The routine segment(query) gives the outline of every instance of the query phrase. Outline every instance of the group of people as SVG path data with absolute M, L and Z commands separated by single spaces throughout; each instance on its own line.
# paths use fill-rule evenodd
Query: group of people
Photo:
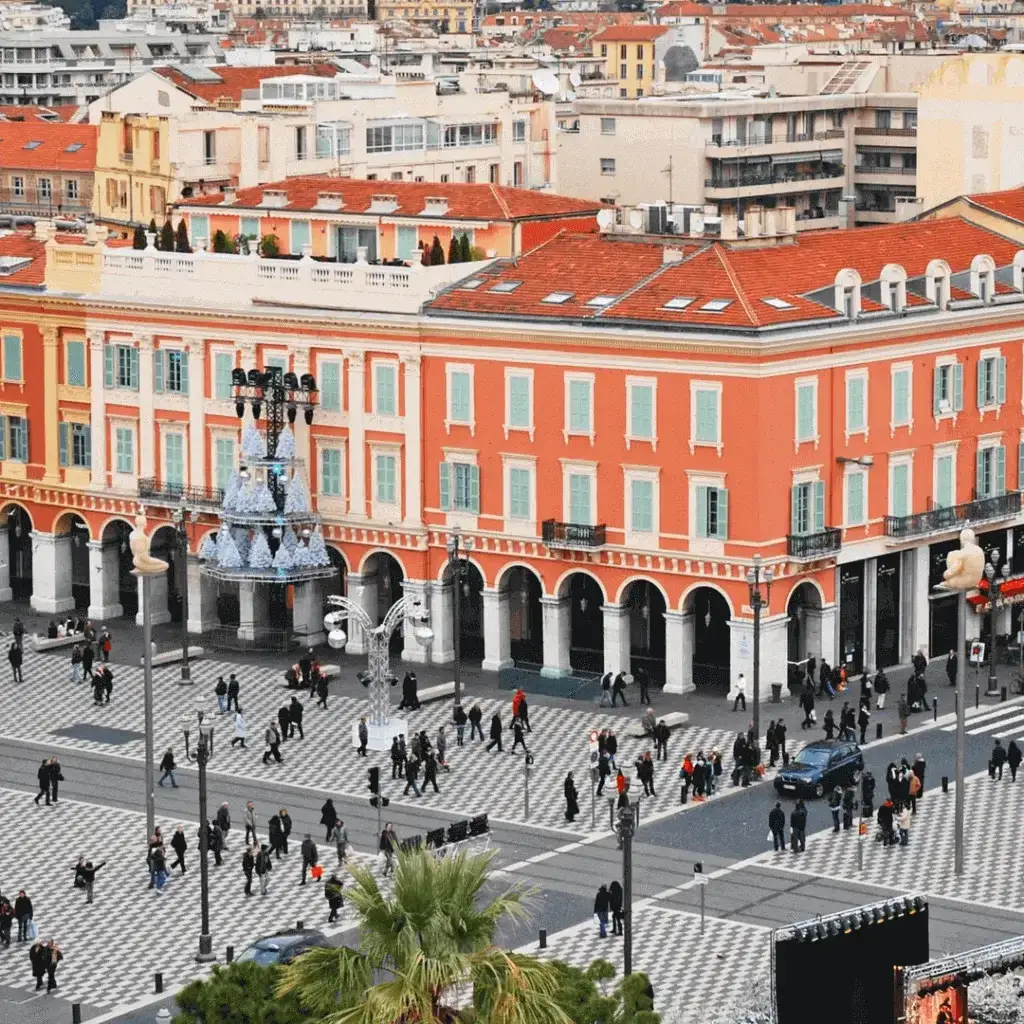
M 13 903 L 4 895 L 0 895 L 0 944 L 6 949 L 11 946 L 13 926 L 17 925 L 17 944 L 31 943 L 29 957 L 32 973 L 36 981 L 36 991 L 43 988 L 43 978 L 47 979 L 47 994 L 57 989 L 56 970 L 63 957 L 62 951 L 54 939 L 40 937 L 38 927 L 34 919 L 34 909 L 31 899 L 25 890 L 19 890 Z M 88 870 L 81 859 L 82 871 Z M 76 868 L 76 887 L 78 884 L 78 869 Z M 100 868 L 92 868 L 93 874 Z M 89 892 L 91 903 L 91 888 Z

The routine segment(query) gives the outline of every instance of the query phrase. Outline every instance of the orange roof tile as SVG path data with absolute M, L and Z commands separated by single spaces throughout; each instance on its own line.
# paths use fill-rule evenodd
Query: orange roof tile
M 0 121 L 0 167 L 7 169 L 93 171 L 96 165 L 97 126 L 57 123 Z
M 32 262 L 10 273 L 0 273 L 0 286 L 7 286 L 11 285 L 25 287 L 40 288 L 44 285 L 46 260 L 44 244 L 34 239 L 31 233 L 20 231 L 0 235 L 0 256 L 28 257 Z
M 602 207 L 602 203 L 532 190 L 488 184 L 398 182 L 343 178 L 325 175 L 313 175 L 238 190 L 234 204 L 224 210 L 261 208 L 264 190 L 285 191 L 287 198 L 286 210 L 313 211 L 320 192 L 340 193 L 344 202 L 343 213 L 367 212 L 375 195 L 394 195 L 398 205 L 390 215 L 421 216 L 428 197 L 445 197 L 449 204 L 445 215 L 430 214 L 428 219 L 437 220 L 446 218 L 503 221 L 596 214 Z M 189 199 L 176 204 L 180 208 L 221 206 L 223 195 L 214 194 Z
M 244 91 L 258 89 L 262 81 L 283 76 L 306 75 L 325 77 L 335 77 L 338 72 L 332 64 L 312 64 L 308 65 L 281 65 L 250 67 L 231 67 L 220 65 L 206 69 L 219 77 L 220 82 L 195 81 L 178 69 L 171 67 L 155 68 L 156 73 L 172 82 L 188 94 L 212 104 L 224 99 L 241 100 Z
M 608 26 L 604 28 L 593 37 L 594 42 L 638 42 L 655 40 L 669 31 L 668 26 L 658 25 L 633 24 L 629 25 Z
M 1024 223 L 1024 187 L 997 192 L 976 194 L 966 197 L 969 203 L 1005 217 L 1012 220 Z
M 0 120 L 53 123 L 54 122 L 70 122 L 75 119 L 80 112 L 84 112 L 84 108 L 73 105 L 63 105 L 45 106 L 25 104 L 23 105 L 0 105 Z

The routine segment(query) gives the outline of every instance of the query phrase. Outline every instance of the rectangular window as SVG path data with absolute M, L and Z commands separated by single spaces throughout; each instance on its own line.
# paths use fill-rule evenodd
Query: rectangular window
M 999 406 L 1005 403 L 1006 381 L 1006 358 L 993 355 L 979 360 L 978 367 L 977 390 L 977 403 L 979 410 Z
M 23 176 L 12 176 L 11 181 L 12 194 L 16 198 L 24 198 L 25 193 L 24 180 Z
M 17 416 L 0 416 L 0 459 L 25 463 L 28 459 L 28 423 L 25 418 Z
M 892 374 L 892 420 L 893 426 L 906 426 L 912 422 L 911 377 L 911 371 L 909 367 L 894 370 Z
M 698 486 L 695 493 L 696 500 L 695 531 L 698 538 L 726 540 L 728 532 L 728 494 L 725 488 Z
M 18 382 L 23 381 L 22 368 L 22 337 L 12 334 L 3 336 L 3 376 L 5 381 Z
M 376 501 L 385 504 L 395 504 L 397 496 L 397 457 L 393 455 L 378 454 L 375 458 L 375 475 Z
M 987 448 L 979 449 L 977 453 L 976 482 L 976 490 L 978 498 L 987 498 L 999 496 L 1005 493 L 1005 448 L 1001 446 L 992 446 Z
M 397 247 L 396 254 L 398 258 L 405 260 L 409 260 L 416 256 L 418 251 L 418 229 L 414 226 L 398 226 L 397 231 Z
M 578 474 L 574 473 L 569 475 L 569 521 L 574 524 L 581 525 L 592 525 L 591 498 L 591 476 L 587 474 Z
M 60 465 L 67 467 L 80 468 L 91 468 L 91 430 L 89 424 L 62 422 L 59 426 L 59 457 Z
M 340 412 L 342 407 L 341 398 L 341 362 L 336 360 L 321 360 L 319 364 L 320 382 L 319 407 L 326 412 Z
M 374 363 L 374 371 L 375 413 L 379 415 L 392 416 L 397 415 L 397 404 L 396 367 L 390 364 Z
M 106 388 L 114 389 L 139 390 L 139 373 L 138 350 L 130 346 L 120 345 L 107 345 L 104 350 L 104 383 Z
M 603 135 L 616 135 L 616 118 L 612 117 L 602 117 L 600 120 L 600 133 Z
M 293 220 L 291 223 L 291 245 L 290 250 L 293 255 L 302 255 L 303 249 L 311 244 L 310 226 L 310 222 L 306 220 Z
M 445 461 L 439 465 L 440 487 L 440 508 L 445 511 L 457 511 L 479 513 L 479 467 L 466 463 Z
M 847 376 L 846 385 L 846 430 L 847 434 L 867 431 L 867 408 L 866 404 L 867 378 L 865 373 Z
M 322 448 L 321 456 L 320 495 L 328 497 L 341 497 L 341 450 L 336 448 Z
M 220 400 L 228 400 L 232 397 L 231 376 L 235 361 L 232 353 L 218 352 L 213 355 L 213 390 L 214 398 Z
M 863 525 L 866 521 L 866 496 L 865 492 L 866 474 L 860 470 L 846 474 L 846 526 Z
M 247 239 L 260 239 L 260 221 L 258 217 L 242 217 L 240 220 L 240 234 Z
M 168 484 L 179 486 L 184 486 L 184 435 L 180 433 L 169 433 L 164 436 L 164 481 Z
M 791 501 L 791 533 L 795 535 L 807 535 L 824 531 L 824 482 L 820 481 L 799 483 L 793 487 Z
M 588 379 L 569 379 L 569 392 L 568 429 L 570 433 L 579 433 L 588 434 L 592 433 L 592 381 Z
M 963 366 L 959 363 L 946 363 L 935 366 L 933 377 L 933 416 L 938 417 L 962 411 L 963 407 Z
M 160 393 L 188 394 L 188 352 L 183 350 L 161 348 L 154 352 L 154 391 Z
M 304 160 L 308 157 L 307 140 L 307 131 L 306 126 L 295 126 L 295 147 L 296 159 L 300 161 Z
M 720 440 L 719 433 L 719 426 L 718 391 L 707 388 L 697 388 L 694 396 L 695 408 L 694 431 L 694 442 L 701 444 L 718 444 Z
M 39 198 L 48 200 L 52 198 L 52 180 L 49 178 L 38 178 L 38 190 Z
M 472 423 L 472 384 L 470 372 L 452 370 L 449 374 L 449 421 L 456 423 Z
M 530 393 L 531 389 L 531 378 L 525 374 L 509 374 L 508 379 L 508 424 L 510 428 L 523 429 L 531 429 L 532 423 Z
M 817 437 L 817 428 L 816 419 L 817 389 L 816 382 L 812 381 L 796 385 L 796 418 L 797 422 L 796 431 L 796 442 L 816 441 Z
M 911 506 L 910 485 L 910 466 L 905 463 L 896 463 L 891 466 L 890 475 L 890 515 L 899 518 L 909 515 Z
M 652 533 L 654 529 L 654 481 L 646 479 L 635 479 L 630 482 L 630 500 L 631 532 L 636 533 Z
M 214 443 L 214 483 L 217 488 L 226 491 L 235 468 L 235 440 L 229 437 L 216 437 Z
M 512 138 L 513 142 L 522 142 L 526 141 L 526 134 L 527 122 L 524 120 L 514 120 Z
M 86 386 L 86 346 L 84 341 L 78 340 L 68 340 L 65 347 L 66 362 L 65 373 L 66 382 L 69 386 L 80 387 Z
M 80 195 L 79 190 L 79 183 L 77 179 L 68 179 L 65 184 L 66 194 L 67 198 L 71 200 L 78 200 Z
M 630 420 L 628 433 L 631 438 L 653 440 L 655 436 L 654 409 L 654 386 L 650 384 L 631 383 L 629 387 L 629 408 Z
M 509 512 L 510 518 L 518 520 L 531 520 L 531 474 L 529 470 L 524 468 L 510 467 L 509 472 Z
M 600 173 L 603 175 L 614 175 L 616 172 L 616 162 L 614 158 L 600 158 Z
M 934 501 L 936 506 L 947 508 L 955 504 L 954 477 L 954 456 L 950 453 L 944 453 L 937 456 L 935 467 L 935 492 Z
M 210 242 L 209 220 L 209 216 L 192 214 L 190 217 L 191 237 L 192 246 L 197 246 L 202 241 Z
M 124 475 L 134 475 L 135 469 L 134 446 L 134 433 L 130 427 L 116 427 L 115 432 L 115 472 Z

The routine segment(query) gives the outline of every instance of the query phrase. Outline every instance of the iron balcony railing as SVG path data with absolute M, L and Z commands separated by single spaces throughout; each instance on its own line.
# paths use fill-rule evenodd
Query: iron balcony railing
M 901 539 L 958 529 L 964 524 L 1009 518 L 1019 513 L 1021 508 L 1021 491 L 1012 491 L 998 496 L 978 498 L 952 506 L 939 507 L 901 517 L 887 516 L 885 522 L 886 536 Z
M 823 558 L 833 555 L 841 548 L 841 529 L 828 527 L 819 532 L 807 534 L 787 535 L 789 557 L 807 560 Z
M 542 524 L 542 538 L 544 543 L 550 546 L 565 548 L 594 548 L 604 546 L 606 542 L 606 528 L 604 524 L 592 525 L 559 522 L 554 520 L 545 520 Z
M 146 499 L 171 504 L 184 504 L 190 506 L 218 506 L 222 504 L 224 493 L 222 488 L 189 486 L 157 480 L 156 478 L 143 478 L 139 480 L 138 491 L 140 499 Z

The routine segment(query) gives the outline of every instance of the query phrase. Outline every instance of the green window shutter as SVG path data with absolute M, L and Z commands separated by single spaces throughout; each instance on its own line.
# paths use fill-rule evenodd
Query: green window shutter
M 997 375 L 996 388 L 996 402 L 1001 405 L 1005 403 L 1006 399 L 1006 357 L 1000 357 L 996 364 Z
M 189 351 L 186 349 L 181 351 L 180 356 L 180 393 L 185 395 L 189 394 Z
M 801 485 L 796 485 L 791 488 L 791 535 L 799 535 L 801 532 L 800 513 L 801 491 Z
M 696 391 L 696 441 L 707 443 L 718 443 L 718 427 L 717 392 L 706 389 Z
M 130 383 L 131 390 L 139 391 L 139 350 L 132 347 L 129 351 Z
M 511 468 L 509 472 L 509 482 L 510 492 L 509 509 L 511 518 L 524 520 L 530 518 L 530 489 L 530 473 L 527 469 Z
M 416 227 L 399 226 L 397 229 L 397 254 L 398 258 L 405 260 L 411 259 L 417 251 L 418 236 L 418 231 Z
M 813 440 L 816 433 L 814 419 L 814 387 L 808 384 L 799 386 L 797 394 L 797 441 Z
M 27 418 L 22 420 L 21 438 L 22 444 L 22 450 L 20 454 L 21 460 L 27 463 L 29 460 L 29 422 Z
M 463 371 L 453 371 L 450 376 L 450 419 L 454 422 L 467 422 L 471 421 L 470 378 L 469 374 Z
M 717 491 L 717 538 L 725 541 L 728 537 L 728 490 L 720 487 Z
M 989 363 L 986 358 L 985 360 L 979 360 L 977 368 L 977 404 L 978 408 L 984 407 L 987 387 L 987 380 Z
M 897 517 L 903 517 L 909 514 L 908 482 L 909 468 L 906 464 L 899 464 L 892 467 L 892 514 Z
M 160 349 L 156 349 L 153 353 L 154 381 L 154 390 L 158 393 L 162 393 L 164 389 L 165 352 Z
M 469 467 L 469 510 L 479 515 L 480 509 L 480 471 L 478 465 L 473 465 Z
M 522 375 L 509 376 L 509 427 L 528 428 L 530 424 L 529 395 L 529 378 Z
M 109 344 L 104 346 L 104 386 L 109 389 L 115 388 L 115 347 Z
M 449 511 L 451 508 L 450 467 L 447 462 L 441 462 L 439 466 L 440 496 L 440 508 L 444 511 Z
M 66 379 L 69 386 L 82 387 L 86 386 L 85 351 L 85 343 L 80 341 L 68 341 L 65 349 L 67 362 L 66 371 Z
M 582 380 L 571 380 L 570 385 L 570 408 L 569 427 L 570 431 L 580 433 L 589 433 L 591 429 L 590 402 L 590 382 Z
M 853 473 L 846 478 L 847 494 L 847 525 L 857 525 L 864 522 L 864 476 L 860 473 Z
M 7 445 L 8 435 L 8 425 L 9 421 L 7 416 L 0 416 L 0 461 L 8 458 L 15 459 L 18 457 L 13 444 L 8 457 Z
M 649 439 L 654 437 L 653 420 L 653 397 L 651 385 L 633 385 L 631 389 L 631 433 L 633 437 Z
M 1006 489 L 1005 484 L 1005 461 L 1006 451 L 1005 446 L 1000 445 L 995 448 L 995 478 L 993 495 L 997 496 L 1005 494 Z
M 959 363 L 953 364 L 953 410 L 957 412 L 962 411 L 963 407 L 963 366 Z
M 642 480 L 633 480 L 631 484 L 631 528 L 633 532 L 646 533 L 653 531 L 653 502 L 652 485 L 650 481 Z
M 234 360 L 231 354 L 225 353 L 216 353 L 214 357 L 214 397 L 221 400 L 228 400 L 232 397 L 231 382 L 231 373 L 234 366 Z
M 865 426 L 865 380 L 861 377 L 849 378 L 847 390 L 847 428 L 849 432 L 862 431 Z
M 395 400 L 395 382 L 393 366 L 379 366 L 376 373 L 377 395 L 377 405 L 376 412 L 381 415 L 397 415 L 397 404 Z
M 936 416 L 940 415 L 940 406 L 942 395 L 942 382 L 944 367 L 936 366 L 933 371 L 933 415 Z
M 328 412 L 341 412 L 341 373 L 340 362 L 326 361 L 320 364 L 320 387 L 319 404 L 321 409 Z
M 708 498 L 709 488 L 702 486 L 698 486 L 695 490 L 696 505 L 695 516 L 695 521 L 696 533 L 698 538 L 706 538 L 708 534 Z
M 298 220 L 291 221 L 291 253 L 294 255 L 301 255 L 304 247 L 310 245 L 310 221 Z
M 987 465 L 985 449 L 979 449 L 976 455 L 976 483 L 975 488 L 978 495 L 982 497 L 989 496 L 988 484 L 986 471 Z
M 21 338 L 17 335 L 6 335 L 3 339 L 3 366 L 4 378 L 9 381 L 22 381 L 22 363 Z
M 59 464 L 65 467 L 69 465 L 69 458 L 70 434 L 69 424 L 62 421 L 59 425 Z
M 815 481 L 813 485 L 813 527 L 812 532 L 818 533 L 824 530 L 825 522 L 825 485 L 823 481 Z
M 590 495 L 590 477 L 584 474 L 571 474 L 570 479 L 570 522 L 580 525 L 591 525 Z
M 953 461 L 951 455 L 943 455 L 938 459 L 936 467 L 936 503 L 941 507 L 949 507 L 955 504 L 953 489 Z M 1021 444 L 1021 457 L 1024 458 L 1024 444 Z
M 910 420 L 910 370 L 903 369 L 893 373 L 893 413 L 894 425 L 907 424 Z
M 83 445 L 84 455 L 83 466 L 87 468 L 91 467 L 91 426 L 84 426 L 81 432 L 83 439 Z

